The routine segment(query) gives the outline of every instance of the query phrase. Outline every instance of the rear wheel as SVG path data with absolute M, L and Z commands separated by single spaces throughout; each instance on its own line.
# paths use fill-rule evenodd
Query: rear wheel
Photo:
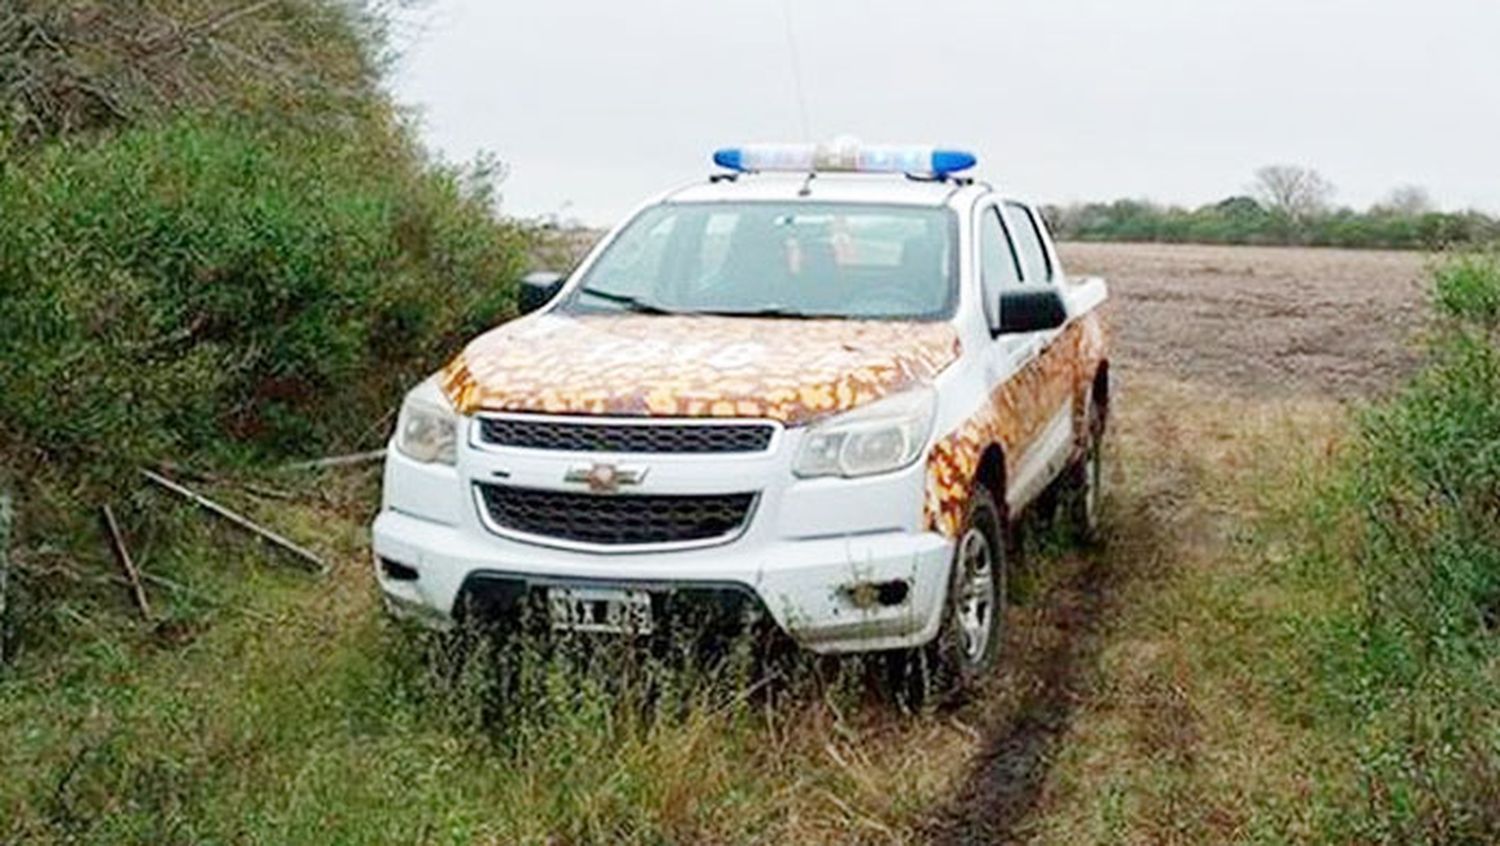
M 1099 538 L 1104 490 L 1103 453 L 1105 426 L 1104 408 L 1090 396 L 1086 414 L 1087 438 L 1082 457 L 1066 470 L 1064 498 L 1067 518 L 1076 535 L 1086 543 L 1096 542 Z

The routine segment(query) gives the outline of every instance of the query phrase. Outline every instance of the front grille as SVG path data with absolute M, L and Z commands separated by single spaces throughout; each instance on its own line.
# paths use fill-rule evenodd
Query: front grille
M 701 454 L 762 452 L 768 449 L 774 433 L 774 426 L 766 423 L 733 423 L 711 424 L 679 423 L 614 423 L 487 417 L 480 421 L 480 437 L 485 444 L 554 451 Z
M 738 532 L 746 523 L 756 498 L 754 493 L 701 495 L 605 495 L 541 490 L 483 483 L 478 485 L 482 504 L 492 524 L 499 529 L 547 539 L 606 546 L 622 546 L 703 542 L 724 538 Z

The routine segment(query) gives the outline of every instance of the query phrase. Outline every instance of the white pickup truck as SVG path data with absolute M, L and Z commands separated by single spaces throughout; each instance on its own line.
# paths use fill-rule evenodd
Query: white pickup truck
M 707 609 L 734 623 L 772 622 L 802 646 L 822 653 L 924 649 L 962 683 L 982 674 L 995 660 L 1008 599 L 1007 525 L 1054 483 L 1070 489 L 1067 513 L 1087 535 L 1098 520 L 1101 446 L 1110 399 L 1103 280 L 1069 280 L 1037 210 L 958 173 L 975 164 L 969 153 L 924 147 L 863 147 L 847 142 L 834 145 L 759 145 L 717 151 L 720 174 L 646 202 L 600 242 L 569 276 L 533 274 L 521 286 L 523 317 L 482 335 L 406 398 L 386 462 L 382 508 L 372 528 L 377 577 L 391 612 L 442 627 L 474 615 L 503 620 L 535 608 L 552 629 L 644 635 L 663 631 L 690 609 Z

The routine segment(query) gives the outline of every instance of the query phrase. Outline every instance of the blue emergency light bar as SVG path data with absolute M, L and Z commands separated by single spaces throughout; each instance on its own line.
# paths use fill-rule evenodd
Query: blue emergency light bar
M 889 145 L 861 145 L 856 142 L 842 141 L 831 144 L 757 144 L 718 149 L 712 159 L 718 166 L 741 172 L 847 172 L 928 174 L 941 176 L 969 169 L 977 163 L 976 157 L 968 151 L 927 146 Z

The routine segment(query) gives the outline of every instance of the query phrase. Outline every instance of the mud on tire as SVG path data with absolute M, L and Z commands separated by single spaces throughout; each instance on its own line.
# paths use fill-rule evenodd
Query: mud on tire
M 968 692 L 995 667 L 1001 647 L 1009 585 L 1009 568 L 1001 515 L 990 491 L 976 483 L 955 549 L 940 629 L 934 640 L 924 647 L 894 659 L 902 667 L 906 693 L 917 704 L 954 701 Z
M 1060 487 L 1062 514 L 1070 530 L 1079 541 L 1086 544 L 1097 543 L 1100 538 L 1101 516 L 1104 480 L 1103 465 L 1103 451 L 1106 427 L 1105 407 L 1091 396 L 1086 410 L 1087 434 L 1082 456 L 1063 472 Z

